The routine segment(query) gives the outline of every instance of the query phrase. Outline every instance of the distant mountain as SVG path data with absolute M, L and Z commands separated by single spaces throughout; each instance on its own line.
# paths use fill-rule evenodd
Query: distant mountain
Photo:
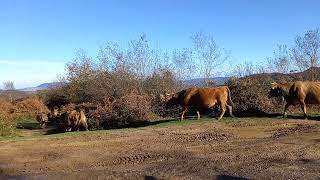
M 229 77 L 217 77 L 213 78 L 199 78 L 187 80 L 184 80 L 183 83 L 184 84 L 188 86 L 193 86 L 191 85 L 198 86 L 204 86 L 206 81 L 208 81 L 206 80 L 212 81 L 217 85 L 225 85 L 223 84 L 231 78 Z
M 61 86 L 61 83 L 59 82 L 54 82 L 50 83 L 44 83 L 39 85 L 35 87 L 29 87 L 21 89 L 17 89 L 20 91 L 30 92 L 31 90 L 31 92 L 34 91 L 45 90 L 47 89 L 56 87 Z

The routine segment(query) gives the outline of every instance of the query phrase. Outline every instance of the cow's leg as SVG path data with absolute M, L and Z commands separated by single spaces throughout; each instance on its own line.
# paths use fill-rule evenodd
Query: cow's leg
M 218 120 L 222 119 L 222 118 L 225 113 L 226 109 L 226 105 L 223 103 L 222 102 L 220 106 L 221 110 L 221 113 L 219 118 L 218 119 Z
M 286 103 L 284 110 L 283 117 L 284 118 L 288 117 L 287 116 L 287 112 L 286 112 L 288 108 L 290 105 L 289 103 Z
M 86 122 L 84 125 L 86 131 L 89 131 L 88 126 L 88 124 Z
M 42 129 L 45 129 L 46 125 L 45 123 L 42 123 L 41 126 Z
M 88 124 L 85 122 L 81 122 L 80 125 L 81 129 L 79 130 L 83 130 L 88 131 Z
M 231 106 L 227 104 L 227 107 L 231 117 L 235 117 L 234 116 L 232 112 L 232 106 Z
M 200 119 L 200 114 L 198 110 L 197 113 L 197 118 Z
M 184 115 L 187 110 L 187 108 L 183 108 L 183 109 L 180 120 L 181 121 L 184 119 Z
M 306 105 L 304 101 L 302 101 L 300 102 L 302 110 L 304 114 L 304 118 L 307 119 L 306 109 Z

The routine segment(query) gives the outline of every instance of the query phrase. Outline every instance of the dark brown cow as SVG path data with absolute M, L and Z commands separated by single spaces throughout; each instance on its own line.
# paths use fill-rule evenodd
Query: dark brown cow
M 46 113 L 42 112 L 40 114 L 39 112 L 36 116 L 36 119 L 39 123 L 42 129 L 43 128 L 44 129 L 45 128 L 47 123 L 48 123 L 48 117 Z
M 62 125 L 63 130 L 66 131 L 73 131 L 84 130 L 88 130 L 87 120 L 85 114 L 83 110 L 79 110 L 81 111 L 79 112 L 75 110 L 74 110 L 67 112 L 63 115 L 62 116 L 64 121 Z
M 306 104 L 320 104 L 320 82 L 298 81 L 297 81 L 293 83 L 281 84 L 275 83 L 275 82 L 271 84 L 271 89 L 269 95 L 272 97 L 276 97 L 283 96 L 286 101 L 286 103 L 283 116 L 286 117 L 287 115 L 286 110 L 287 112 L 288 107 L 292 105 L 300 105 L 304 113 L 304 117 L 307 118 L 306 109 Z
M 183 120 L 185 112 L 190 108 L 194 108 L 197 110 L 198 120 L 200 117 L 199 109 L 206 109 L 214 107 L 216 104 L 220 105 L 221 113 L 218 119 L 219 120 L 222 118 L 227 108 L 228 108 L 229 111 L 231 116 L 233 117 L 232 110 L 232 100 L 231 100 L 229 88 L 226 86 L 221 86 L 219 87 L 212 87 L 200 88 L 194 87 L 187 89 L 181 91 L 172 95 L 171 96 L 170 98 L 166 98 L 167 103 L 167 106 L 177 105 L 181 105 L 183 109 L 181 116 L 181 120 Z

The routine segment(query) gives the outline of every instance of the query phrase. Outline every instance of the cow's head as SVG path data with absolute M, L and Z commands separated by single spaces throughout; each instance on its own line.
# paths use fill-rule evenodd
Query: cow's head
M 161 94 L 160 97 L 160 101 L 166 104 L 166 107 L 171 107 L 177 104 L 178 104 L 178 93 L 168 93 L 164 94 Z
M 57 118 L 62 115 L 61 114 L 61 113 L 57 107 L 54 107 L 54 109 L 53 107 L 49 113 L 49 116 L 48 117 L 52 119 Z
M 279 86 L 279 84 L 275 82 L 272 82 L 271 84 L 271 88 L 269 92 L 269 98 L 283 96 L 281 86 Z

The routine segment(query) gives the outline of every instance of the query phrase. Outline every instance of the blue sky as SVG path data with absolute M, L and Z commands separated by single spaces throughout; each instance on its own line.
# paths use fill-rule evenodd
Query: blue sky
M 231 56 L 229 60 L 233 65 L 246 61 L 251 61 L 255 63 L 262 63 L 266 57 L 271 56 L 277 44 L 285 44 L 292 46 L 295 35 L 301 35 L 308 30 L 320 28 L 320 0 L 288 0 L 284 1 L 276 0 L 222 0 L 218 1 L 210 0 L 119 0 L 110 1 L 104 0 L 99 1 L 91 0 L 0 0 L 0 83 L 11 79 L 18 88 L 36 85 L 57 79 L 57 74 L 64 74 L 64 64 L 72 59 L 77 49 L 82 48 L 87 50 L 91 56 L 96 57 L 99 46 L 105 42 L 112 41 L 125 45 L 129 40 L 134 39 L 144 32 L 153 45 L 169 51 L 175 48 L 191 47 L 191 34 L 198 31 L 203 31 L 212 35 L 220 46 L 231 51 Z

